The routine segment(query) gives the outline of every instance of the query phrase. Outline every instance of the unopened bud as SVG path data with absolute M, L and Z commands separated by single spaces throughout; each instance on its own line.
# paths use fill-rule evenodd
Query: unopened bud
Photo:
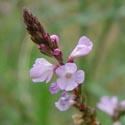
M 53 48 L 58 48 L 59 41 L 59 37 L 56 35 L 51 35 L 50 37 Z
M 63 60 L 62 58 L 62 54 L 61 50 L 57 48 L 58 49 L 54 49 L 53 54 L 53 56 L 57 59 L 60 64 L 62 64 Z
M 37 46 L 39 47 L 38 48 L 41 52 L 42 53 L 49 56 L 53 56 L 53 55 L 50 49 L 48 48 L 50 47 L 45 46 L 47 45 L 41 44 Z
M 54 53 L 53 51 L 54 56 L 61 56 L 62 54 L 61 50 L 59 49 L 54 49 Z

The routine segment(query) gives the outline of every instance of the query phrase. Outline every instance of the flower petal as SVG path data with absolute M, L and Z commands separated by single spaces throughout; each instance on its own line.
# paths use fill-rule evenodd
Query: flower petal
M 46 80 L 47 79 L 47 75 L 46 74 L 42 74 L 41 76 L 36 78 L 32 78 L 32 81 L 35 82 L 42 82 Z
M 57 102 L 55 102 L 55 106 L 61 111 L 65 111 L 71 107 L 74 103 L 74 100 L 72 96 L 67 94 L 68 93 L 64 94 L 63 94 Z
M 61 90 L 65 90 L 65 89 L 67 85 L 67 81 L 65 79 L 61 78 L 57 79 L 57 84 Z
M 65 66 L 65 72 L 70 73 L 75 73 L 77 71 L 77 67 L 75 63 L 66 63 Z
M 105 112 L 111 116 L 113 116 L 116 109 L 118 105 L 118 101 L 117 97 L 113 96 L 115 97 L 110 98 L 107 96 L 103 96 L 105 97 L 102 97 L 100 102 L 98 103 L 97 107 L 101 110 Z
M 53 75 L 53 71 L 49 70 L 47 75 L 46 82 L 47 83 L 50 81 Z
M 54 94 L 58 93 L 60 89 L 57 84 L 56 82 L 54 83 L 52 83 L 49 89 L 52 94 Z
M 36 65 L 40 64 L 43 65 L 51 66 L 53 65 L 46 60 L 47 59 L 41 58 L 37 58 L 35 62 Z M 44 67 L 43 66 L 43 68 L 44 68 Z
M 64 78 L 59 78 L 57 81 L 57 83 L 59 87 L 61 90 L 70 91 L 77 87 L 78 86 L 78 82 L 77 84 L 76 82 L 72 80 L 68 80 Z
M 76 46 L 70 55 L 71 58 L 74 58 L 84 56 L 86 55 L 92 50 L 93 44 L 90 40 L 90 39 L 85 36 L 82 36 L 79 40 L 78 44 Z
M 67 82 L 67 84 L 65 88 L 66 91 L 70 91 L 74 89 L 78 86 L 78 83 L 74 81 L 71 81 Z
M 53 73 L 54 66 L 46 60 L 43 58 L 37 58 L 34 65 L 33 64 L 33 68 L 31 68 L 30 73 L 30 77 L 31 77 L 33 82 L 43 82 L 44 81 L 49 82 L 52 77 Z
M 61 65 L 63 66 L 60 66 L 55 70 L 56 74 L 60 77 L 64 76 L 65 70 L 65 65 Z
M 29 74 L 30 72 L 30 77 L 32 78 L 36 78 L 40 77 L 43 71 L 42 72 L 41 66 L 36 66 L 35 68 L 35 66 L 30 70 Z
M 85 78 L 85 74 L 83 70 L 78 70 L 75 74 L 75 81 L 80 84 L 81 83 L 83 82 Z

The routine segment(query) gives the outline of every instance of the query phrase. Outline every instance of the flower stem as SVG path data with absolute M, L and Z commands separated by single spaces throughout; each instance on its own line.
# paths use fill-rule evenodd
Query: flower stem
M 96 110 L 95 109 L 90 107 L 86 105 L 84 101 L 85 101 L 85 97 L 82 95 L 81 90 L 81 85 L 79 85 L 74 91 L 75 99 L 76 104 L 75 102 L 74 106 L 75 107 L 80 111 L 81 116 L 79 117 L 82 117 L 78 120 L 81 120 L 81 118 L 83 122 L 78 125 L 82 125 L 84 123 L 87 125 L 101 125 L 99 121 L 97 120 L 96 115 Z

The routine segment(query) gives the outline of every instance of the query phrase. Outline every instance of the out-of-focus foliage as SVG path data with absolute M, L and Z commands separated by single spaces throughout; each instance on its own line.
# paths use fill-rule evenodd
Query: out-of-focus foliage
M 51 95 L 48 89 L 48 85 L 43 83 L 41 84 L 33 84 L 29 77 L 28 72 L 34 61 L 38 57 L 44 57 L 37 49 L 30 39 L 28 34 L 26 32 L 22 17 L 22 8 L 27 7 L 31 9 L 33 13 L 37 16 L 42 23 L 50 34 L 54 33 L 59 35 L 61 39 L 60 43 L 64 54 L 65 60 L 68 55 L 74 47 L 78 40 L 81 35 L 87 35 L 94 43 L 94 48 L 90 55 L 80 59 L 76 62 L 78 63 L 80 68 L 86 70 L 86 79 L 85 84 L 83 87 L 83 93 L 86 93 L 88 105 L 95 106 L 101 96 L 106 95 L 117 95 L 121 99 L 125 98 L 124 92 L 125 86 L 125 16 L 125 0 L 56 0 L 2 0 L 0 2 L 0 125 L 69 125 L 73 125 L 72 121 L 71 116 L 76 109 L 71 109 L 66 112 L 59 112 L 54 106 L 54 102 L 60 95 Z M 111 124 L 111 121 L 106 114 L 102 113 L 98 110 L 98 115 L 103 125 L 107 125 Z M 124 124 L 125 124 L 125 120 L 122 119 Z M 52 60 L 49 57 L 48 60 Z

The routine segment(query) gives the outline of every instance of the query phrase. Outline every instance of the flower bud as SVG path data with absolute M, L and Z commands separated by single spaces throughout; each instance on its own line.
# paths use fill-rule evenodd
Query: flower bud
M 57 48 L 58 49 L 54 49 L 53 54 L 53 56 L 57 59 L 60 64 L 64 63 L 63 62 L 62 54 L 61 50 Z
M 50 37 L 53 48 L 58 48 L 59 41 L 59 37 L 56 35 L 51 35 Z
M 53 56 L 53 55 L 49 47 L 48 48 L 45 44 L 41 44 L 37 46 L 39 47 L 38 48 L 40 51 L 42 53 L 49 56 Z

